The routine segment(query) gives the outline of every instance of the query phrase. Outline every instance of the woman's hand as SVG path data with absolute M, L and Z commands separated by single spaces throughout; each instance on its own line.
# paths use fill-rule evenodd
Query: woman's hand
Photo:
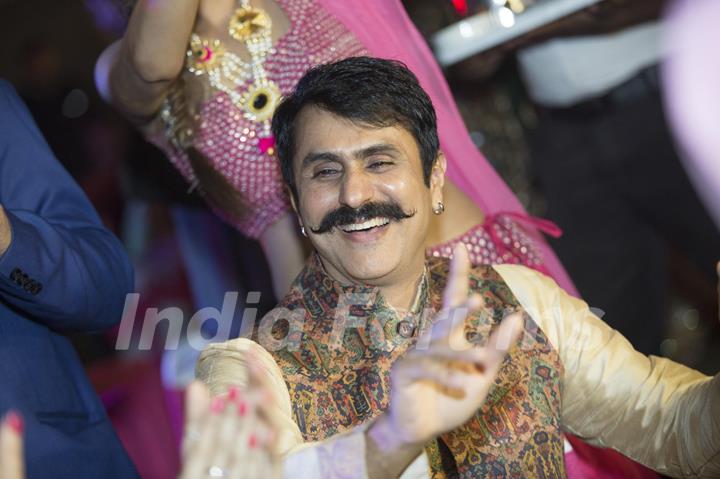
M 0 426 L 0 478 L 5 479 L 25 479 L 25 473 L 23 451 L 23 420 L 17 412 L 11 411 L 2 419 Z
M 276 436 L 276 431 L 267 412 L 272 404 L 271 396 L 258 373 L 257 369 L 250 359 L 250 387 L 242 391 L 236 388 L 230 388 L 226 394 L 211 398 L 207 387 L 199 381 L 192 382 L 186 393 L 186 427 L 183 442 L 183 465 L 181 479 L 203 479 L 211 477 L 242 479 L 270 479 L 280 476 L 280 470 L 272 451 L 272 447 Z

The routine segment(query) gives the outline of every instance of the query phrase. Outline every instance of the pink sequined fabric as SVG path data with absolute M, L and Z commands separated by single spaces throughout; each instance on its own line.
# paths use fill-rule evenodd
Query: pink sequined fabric
M 198 108 L 200 119 L 193 137 L 193 146 L 208 159 L 211 164 L 243 197 L 242 217 L 238 219 L 223 211 L 216 212 L 248 237 L 256 238 L 290 208 L 286 195 L 277 158 L 261 151 L 261 138 L 267 136 L 262 124 L 245 118 L 243 110 L 234 105 L 227 94 L 215 93 Z M 283 95 L 289 94 L 303 74 L 312 66 L 367 53 L 356 37 L 313 0 L 277 0 L 291 22 L 290 30 L 276 42 L 263 65 L 269 79 L 277 85 Z M 186 154 L 162 142 L 161 146 L 171 161 L 189 182 L 195 183 L 196 176 Z M 238 91 L 246 91 L 251 85 L 251 80 L 238 86 Z M 204 77 L 190 77 L 189 81 L 207 81 Z
M 545 274 L 549 274 L 543 263 L 541 255 L 535 246 L 533 241 L 516 221 L 509 215 L 499 214 L 495 216 L 488 215 L 483 223 L 472 228 L 461 236 L 447 242 L 432 247 L 427 250 L 427 254 L 436 257 L 443 257 L 452 258 L 452 251 L 455 245 L 461 242 L 465 244 L 469 253 L 470 260 L 473 265 L 486 264 L 521 264 L 537 270 Z M 533 220 L 528 217 L 528 222 Z

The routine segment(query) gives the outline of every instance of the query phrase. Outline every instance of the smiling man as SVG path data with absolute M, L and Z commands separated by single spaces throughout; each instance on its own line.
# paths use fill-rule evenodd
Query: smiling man
M 302 228 L 316 250 L 280 305 L 260 322 L 252 340 L 240 339 L 210 346 L 201 356 L 196 373 L 219 395 L 231 385 L 246 384 L 246 352 L 256 352 L 276 393 L 274 418 L 281 424 L 277 450 L 286 453 L 305 440 L 317 443 L 287 457 L 287 477 L 565 477 L 563 430 L 570 431 L 598 445 L 609 446 L 666 474 L 679 477 L 716 477 L 720 472 L 720 376 L 711 378 L 667 360 L 642 356 L 620 335 L 594 316 L 586 304 L 566 294 L 550 279 L 517 264 L 469 267 L 464 246 L 457 247 L 451 266 L 446 258 L 425 258 L 425 244 L 431 215 L 443 213 L 444 156 L 439 151 L 433 106 L 411 72 L 396 62 L 359 56 L 310 70 L 276 112 L 273 124 L 282 169 Z M 514 326 L 503 317 L 524 317 L 523 339 L 499 366 L 515 336 Z
M 389 289 L 391 303 L 408 307 L 417 285 L 402 280 L 420 274 L 424 267 L 425 233 L 428 229 L 432 207 L 441 203 L 445 163 L 442 157 L 436 162 L 437 146 L 420 162 L 417 142 L 407 129 L 401 125 L 368 127 L 314 106 L 305 109 L 298 115 L 295 154 L 300 161 L 294 165 L 292 174 L 302 195 L 293 198 L 304 230 L 308 234 L 327 272 L 333 277 L 347 283 L 371 283 Z
M 386 69 L 358 61 L 344 64 L 342 71 L 318 70 L 316 79 L 303 95 L 303 85 L 298 86 L 298 96 L 290 98 L 277 113 L 275 124 L 279 156 L 296 160 L 281 163 L 284 177 L 292 193 L 292 200 L 303 227 L 328 273 L 348 283 L 372 283 L 390 289 L 389 303 L 408 307 L 417 281 L 407 282 L 406 277 L 417 277 L 424 267 L 425 242 L 432 212 L 442 213 L 442 191 L 446 162 L 439 150 L 439 142 L 435 128 L 435 113 L 425 92 L 419 88 L 407 88 L 408 83 L 418 83 L 409 70 Z M 350 96 L 364 98 L 364 102 L 347 101 Z

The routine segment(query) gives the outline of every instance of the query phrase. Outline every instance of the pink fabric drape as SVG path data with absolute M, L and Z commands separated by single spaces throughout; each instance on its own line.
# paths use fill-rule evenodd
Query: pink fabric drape
M 507 213 L 526 216 L 526 212 L 513 193 L 471 141 L 446 81 L 428 46 L 409 18 L 400 0 L 367 0 L 350 2 L 346 0 L 318 0 L 319 3 L 354 32 L 372 55 L 402 61 L 416 74 L 424 89 L 429 93 L 437 113 L 441 147 L 448 160 L 448 177 L 462 190 L 487 214 Z M 617 479 L 626 478 L 649 479 L 658 477 L 655 473 L 610 450 L 601 450 L 583 443 L 576 438 L 568 437 L 575 450 L 567 456 L 569 477 L 575 479 Z M 572 295 L 579 296 L 569 276 L 552 250 L 537 229 L 523 221 L 523 225 L 542 251 L 546 269 L 562 288 Z
M 356 35 L 372 55 L 402 61 L 417 75 L 422 85 L 430 95 L 438 115 L 438 126 L 442 149 L 448 160 L 448 177 L 486 213 L 510 212 L 526 214 L 522 206 L 512 192 L 474 145 L 470 138 L 445 79 L 429 48 L 409 18 L 400 0 L 367 0 L 350 2 L 346 0 L 317 0 L 320 4 L 342 22 Z M 542 252 L 547 269 L 560 286 L 573 295 L 579 296 L 567 273 L 540 233 L 534 228 L 526 227 Z

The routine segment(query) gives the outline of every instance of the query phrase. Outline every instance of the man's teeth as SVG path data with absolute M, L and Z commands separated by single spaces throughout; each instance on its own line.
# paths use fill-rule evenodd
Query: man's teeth
M 356 231 L 365 230 L 376 227 L 383 226 L 389 223 L 389 220 L 386 218 L 377 218 L 369 220 L 360 223 L 356 223 L 344 225 L 340 227 L 343 231 L 347 232 L 351 232 Z

